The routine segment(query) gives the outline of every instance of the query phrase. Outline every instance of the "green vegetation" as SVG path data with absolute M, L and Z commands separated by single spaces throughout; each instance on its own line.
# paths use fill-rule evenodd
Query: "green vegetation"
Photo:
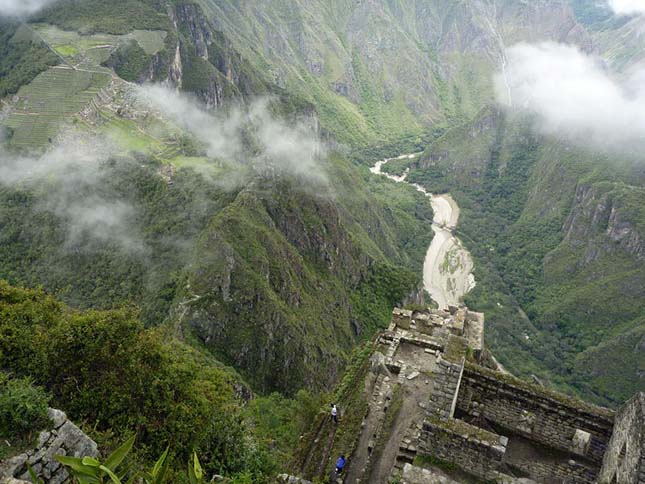
M 135 440 L 134 435 L 105 459 L 103 464 L 95 458 L 90 456 L 81 456 L 77 457 L 62 455 L 57 455 L 56 459 L 68 468 L 70 473 L 78 484 L 102 484 L 106 483 L 119 484 L 126 478 L 127 470 L 124 473 L 118 468 L 132 448 Z M 164 464 L 167 453 L 167 449 L 160 458 L 161 467 Z M 133 476 L 128 482 L 134 482 L 136 478 Z
M 135 30 L 129 35 L 132 36 L 145 52 L 148 55 L 154 55 L 164 48 L 164 40 L 168 34 L 166 31 L 156 30 Z
M 30 82 L 40 73 L 46 70 L 52 65 L 59 63 L 60 59 L 52 52 L 36 37 L 27 32 L 23 32 L 19 35 L 19 25 L 0 19 L 0 98 L 16 93 L 21 86 Z
M 65 30 L 77 31 L 83 34 L 90 34 L 100 32 L 112 34 L 127 34 L 137 29 L 146 30 L 170 30 L 170 21 L 164 10 L 155 8 L 153 2 L 134 0 L 116 0 L 106 3 L 99 0 L 65 0 L 38 13 L 33 20 L 40 22 L 50 23 L 58 26 Z
M 169 444 L 175 458 L 184 463 L 194 449 L 200 453 L 206 471 L 233 475 L 240 472 L 253 472 L 261 483 L 266 462 L 246 426 L 235 388 L 243 384 L 233 372 L 174 338 L 162 328 L 145 330 L 133 311 L 125 309 L 103 312 L 99 311 L 77 312 L 38 291 L 16 289 L 1 281 L 0 286 L 0 350 L 4 366 L 18 376 L 28 375 L 52 393 L 54 405 L 63 407 L 78 422 L 86 422 L 96 431 L 109 430 L 118 436 L 136 431 L 142 462 L 160 455 Z M 37 400 L 30 397 L 31 406 Z
M 426 455 L 418 454 L 414 460 L 413 465 L 421 467 L 437 467 L 446 471 L 453 471 L 457 469 L 457 467 L 454 463 L 445 461 L 431 455 Z
M 11 378 L 0 371 L 0 431 L 4 439 L 0 444 L 0 459 L 1 459 L 26 447 L 36 436 L 35 432 L 44 429 L 48 423 L 47 409 L 50 396 L 41 388 L 33 385 L 33 380 L 28 377 L 22 378 Z M 6 445 L 7 439 L 11 441 L 11 447 Z
M 325 403 L 322 395 L 313 395 L 308 390 L 300 389 L 292 400 L 276 392 L 264 396 L 259 396 L 250 401 L 244 409 L 244 414 L 249 425 L 261 446 L 266 449 L 275 465 L 275 473 L 281 472 L 293 456 L 293 452 L 300 442 L 299 438 L 307 432 Z
M 422 184 L 431 191 L 450 191 L 460 205 L 461 215 L 458 234 L 474 256 L 477 285 L 464 299 L 468 306 L 487 315 L 487 343 L 497 358 L 510 370 L 522 376 L 537 375 L 559 388 L 603 404 L 618 404 L 639 390 L 639 373 L 642 369 L 642 359 L 637 350 L 629 349 L 617 359 L 599 349 L 636 346 L 642 324 L 642 307 L 634 303 L 645 285 L 640 268 L 634 257 L 609 239 L 610 213 L 631 227 L 634 233 L 643 233 L 641 208 L 643 204 L 642 173 L 632 161 L 618 157 L 611 159 L 535 136 L 529 121 L 513 118 L 507 119 L 492 110 L 484 110 L 472 123 L 457 127 L 432 143 L 420 160 L 412 164 L 409 179 Z M 576 186 L 588 193 L 585 202 L 576 198 Z M 622 376 L 614 379 L 606 378 L 609 374 Z
M 336 403 L 340 409 L 339 424 L 334 424 L 330 418 L 329 408 L 328 404 L 319 409 L 315 419 L 311 420 L 308 433 L 303 436 L 293 454 L 293 458 L 290 463 L 290 469 L 300 475 L 314 479 L 325 479 L 333 468 L 334 462 L 325 460 L 324 456 L 335 456 L 343 454 L 350 458 L 360 436 L 361 423 L 368 409 L 368 404 L 364 389 L 364 382 L 370 367 L 370 357 L 374 349 L 372 343 L 365 343 L 354 350 L 340 381 L 335 388 L 333 394 L 327 401 Z M 329 436 L 333 437 L 333 444 L 328 447 L 332 441 Z
M 137 42 L 133 41 L 120 45 L 112 54 L 105 64 L 107 66 L 113 68 L 118 75 L 125 80 L 133 82 L 137 81 L 150 64 L 151 58 Z
M 58 133 L 62 124 L 71 123 L 72 117 L 88 104 L 110 80 L 109 73 L 74 70 L 68 67 L 53 67 L 37 76 L 31 83 L 20 88 L 18 92 L 19 100 L 15 105 L 15 109 L 9 116 L 4 124 L 13 130 L 13 135 L 9 140 L 10 146 L 17 148 L 42 148 L 48 146 Z

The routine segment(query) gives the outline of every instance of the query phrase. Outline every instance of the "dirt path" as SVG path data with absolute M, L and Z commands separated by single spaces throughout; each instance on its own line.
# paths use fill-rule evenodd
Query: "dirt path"
M 319 463 L 316 475 L 324 475 L 327 464 L 329 460 L 329 454 L 333 446 L 337 425 L 335 424 L 329 427 L 326 445 L 324 447 L 325 451 Z
M 365 479 L 364 482 L 378 484 L 387 484 L 393 468 L 395 464 L 401 442 L 411 425 L 417 422 L 422 422 L 425 415 L 425 409 L 418 404 L 427 404 L 432 386 L 432 384 L 425 384 L 426 378 L 421 375 L 412 382 L 406 382 L 403 386 L 403 402 L 399 411 L 393 422 L 392 427 L 388 430 L 388 439 L 379 457 L 373 464 L 369 478 Z
M 458 305 L 466 294 L 475 286 L 475 279 L 472 273 L 473 267 L 473 262 L 469 253 L 458 239 L 454 236 L 453 231 L 457 225 L 460 213 L 458 205 L 449 194 L 433 195 L 418 184 L 411 184 L 419 191 L 430 198 L 434 213 L 433 220 L 433 227 L 434 236 L 425 256 L 423 271 L 423 280 L 425 289 L 441 309 L 451 305 Z M 407 172 L 399 176 L 383 173 L 381 168 L 390 161 L 397 159 L 413 158 L 417 154 L 412 154 L 379 161 L 370 169 L 371 173 L 382 175 L 398 183 L 406 182 Z

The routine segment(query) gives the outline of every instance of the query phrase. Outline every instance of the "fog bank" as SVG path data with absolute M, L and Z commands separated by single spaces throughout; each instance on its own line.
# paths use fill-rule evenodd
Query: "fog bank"
M 572 46 L 547 42 L 538 44 L 517 44 L 507 50 L 508 63 L 505 78 L 499 74 L 496 79 L 497 100 L 503 104 L 508 104 L 508 89 L 510 89 L 514 107 L 537 115 L 540 127 L 544 133 L 568 136 L 581 143 L 592 144 L 596 147 L 625 147 L 629 145 L 645 145 L 645 72 L 638 71 L 625 81 L 619 81 L 603 68 L 600 62 Z

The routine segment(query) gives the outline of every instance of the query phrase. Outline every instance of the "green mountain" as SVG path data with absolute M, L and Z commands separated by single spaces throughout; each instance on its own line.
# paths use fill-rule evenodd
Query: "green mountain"
M 477 286 L 464 300 L 472 310 L 486 312 L 486 343 L 510 372 L 536 376 L 560 388 L 612 406 L 644 388 L 645 286 L 643 261 L 645 172 L 640 156 L 584 146 L 540 130 L 537 118 L 495 107 L 494 75 L 507 68 L 506 48 L 517 43 L 561 42 L 573 44 L 599 59 L 621 81 L 643 66 L 642 17 L 615 17 L 606 7 L 577 0 L 367 0 L 268 0 L 263 2 L 218 0 L 58 0 L 24 20 L 0 19 L 0 278 L 17 287 L 40 288 L 63 302 L 52 302 L 56 332 L 77 323 L 115 311 L 134 325 L 127 335 L 142 349 L 152 337 L 156 353 L 189 353 L 187 360 L 170 362 L 171 385 L 178 366 L 214 374 L 204 385 L 223 388 L 232 421 L 248 409 L 247 424 L 233 429 L 272 458 L 288 456 L 301 429 L 286 424 L 283 409 L 306 413 L 339 379 L 356 346 L 387 326 L 393 305 L 422 303 L 421 266 L 432 235 L 430 202 L 411 187 L 371 175 L 366 167 L 387 156 L 424 151 L 420 157 L 392 162 L 385 167 L 435 192 L 450 191 L 462 209 L 458 234 L 474 257 Z M 75 407 L 71 388 L 52 387 L 43 369 L 11 361 L 3 352 L 0 370 L 34 378 L 78 419 L 99 420 L 101 432 L 109 429 L 110 408 L 98 417 L 84 400 Z M 209 447 L 210 470 L 233 474 L 249 468 L 248 461 L 231 464 Z M 149 446 L 157 420 L 117 422 L 119 432 L 145 429 L 144 445 Z M 40 293 L 5 286 L 7 308 L 15 298 L 51 301 Z M 242 388 L 259 396 L 256 407 L 239 402 L 231 393 Z M 149 82 L 167 89 L 147 99 Z M 282 434 L 280 442 L 259 442 L 274 431 Z M 136 317 L 117 312 L 131 305 L 140 311 Z M 182 454 L 188 452 L 191 436 L 182 434 Z M 265 461 L 257 476 L 278 470 Z M 17 322 L 0 335 L 0 350 Z M 146 451 L 146 460 L 161 448 L 156 444 Z M 196 396 L 207 407 L 213 395 Z
M 41 181 L 9 184 L 1 188 L 3 218 L 1 275 L 13 283 L 42 286 L 77 307 L 111 308 L 127 302 L 139 305 L 146 325 L 170 321 L 187 337 L 211 349 L 219 358 L 239 368 L 258 391 L 281 390 L 290 393 L 306 385 L 321 390 L 334 382 L 355 343 L 386 325 L 391 306 L 418 291 L 418 272 L 430 235 L 430 204 L 408 186 L 393 188 L 335 154 L 322 162 L 319 168 L 332 183 L 320 187 L 290 175 L 274 175 L 241 168 L 224 168 L 208 157 L 202 142 L 166 116 L 152 120 L 144 107 L 131 104 L 132 88 L 119 77 L 110 79 L 109 65 L 124 79 L 166 79 L 193 93 L 208 106 L 223 106 L 262 94 L 273 95 L 272 113 L 287 118 L 314 111 L 312 105 L 263 79 L 191 3 L 178 3 L 167 17 L 152 20 L 145 4 L 136 4 L 141 16 L 96 16 L 93 9 L 101 4 L 67 2 L 42 13 L 34 24 L 6 27 L 7 37 L 25 36 L 29 50 L 59 54 L 62 65 L 43 67 L 43 73 L 25 75 L 5 122 L 9 132 L 8 146 L 36 164 L 49 164 L 48 155 L 30 154 L 62 139 L 71 131 L 76 136 L 101 135 L 117 146 L 110 162 L 92 169 L 92 180 L 82 180 L 71 195 L 64 169 Z M 93 241 L 85 224 L 70 242 L 70 226 L 79 206 L 96 203 L 96 196 L 102 201 L 121 200 L 132 214 L 125 231 L 132 231 L 141 247 L 131 247 L 118 233 Z M 245 150 L 250 154 L 254 149 L 249 139 Z
M 409 178 L 434 191 L 451 191 L 462 209 L 462 220 L 459 231 L 464 242 L 475 255 L 477 286 L 465 299 L 469 307 L 485 312 L 487 320 L 487 342 L 504 365 L 518 374 L 535 374 L 556 384 L 572 387 L 585 396 L 605 403 L 620 402 L 642 388 L 643 355 L 642 351 L 643 327 L 642 299 L 644 290 L 642 240 L 643 170 L 639 159 L 606 155 L 579 148 L 565 141 L 535 134 L 534 120 L 509 116 L 493 108 L 483 110 L 474 122 L 451 130 L 431 145 L 411 169 Z

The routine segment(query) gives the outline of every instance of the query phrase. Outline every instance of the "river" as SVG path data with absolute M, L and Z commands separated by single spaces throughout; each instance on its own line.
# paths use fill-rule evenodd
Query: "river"
M 393 160 L 412 159 L 419 154 L 406 154 L 398 157 L 378 161 L 370 170 L 373 174 L 382 175 L 398 183 L 409 183 L 429 198 L 434 212 L 432 227 L 434 236 L 425 256 L 423 270 L 423 281 L 425 289 L 440 308 L 445 308 L 449 305 L 459 305 L 463 300 L 463 296 L 475 287 L 475 279 L 472 273 L 473 267 L 472 257 L 453 232 L 457 225 L 460 213 L 458 205 L 449 194 L 434 195 L 428 192 L 420 185 L 407 182 L 407 171 L 401 177 L 382 172 L 382 166 Z

